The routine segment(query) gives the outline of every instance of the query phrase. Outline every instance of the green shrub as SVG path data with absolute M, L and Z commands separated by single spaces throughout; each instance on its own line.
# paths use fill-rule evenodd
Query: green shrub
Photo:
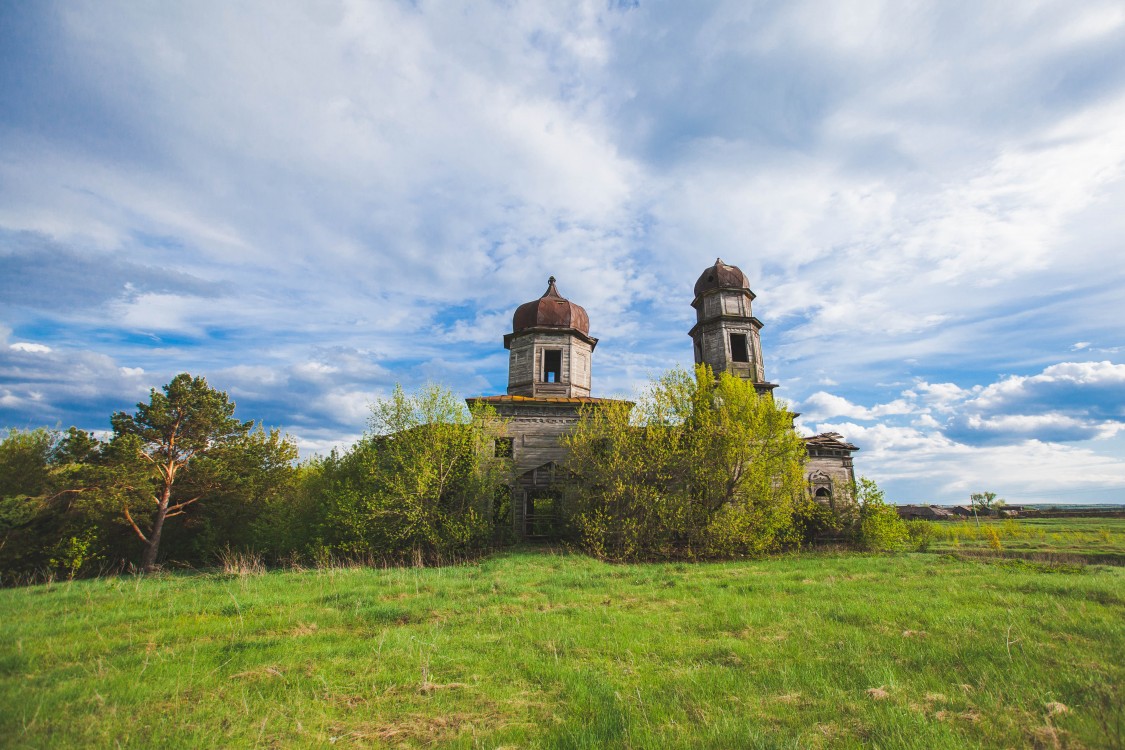
M 909 539 L 908 528 L 894 507 L 885 502 L 883 491 L 879 489 L 875 482 L 865 477 L 860 477 L 857 488 L 857 498 L 859 506 L 859 524 L 858 543 L 862 548 L 873 551 L 891 551 L 905 549 Z
M 938 535 L 938 530 L 935 524 L 925 520 L 918 519 L 905 522 L 910 547 L 915 550 L 923 552 L 928 551 L 932 543 Z

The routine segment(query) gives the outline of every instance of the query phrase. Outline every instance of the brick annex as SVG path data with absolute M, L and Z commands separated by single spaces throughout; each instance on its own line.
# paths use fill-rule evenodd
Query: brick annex
M 507 394 L 467 399 L 471 404 L 488 403 L 508 422 L 507 433 L 497 450 L 513 458 L 515 478 L 512 488 L 512 519 L 516 536 L 527 538 L 552 534 L 566 449 L 560 438 L 577 423 L 582 408 L 595 407 L 611 400 L 592 396 L 592 356 L 599 340 L 590 336 L 589 319 L 585 309 L 561 296 L 552 276 L 543 296 L 519 306 L 513 316 L 512 332 L 505 335 L 502 343 L 510 351 Z M 752 313 L 753 292 L 743 271 L 718 259 L 696 280 L 692 305 L 696 311 L 696 322 L 689 332 L 693 342 L 695 364 L 708 364 L 715 373 L 728 372 L 751 382 L 760 395 L 771 397 L 776 384 L 766 381 L 759 333 L 763 324 Z M 810 495 L 827 504 L 855 485 L 852 454 L 859 449 L 834 432 L 804 438 L 809 459 L 805 469 Z

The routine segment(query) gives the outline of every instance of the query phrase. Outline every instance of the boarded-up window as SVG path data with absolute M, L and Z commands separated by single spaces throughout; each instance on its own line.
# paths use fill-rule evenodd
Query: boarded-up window
M 747 342 L 747 338 L 745 334 L 741 334 L 731 333 L 730 337 L 731 353 L 732 361 L 737 362 L 749 362 Z
M 542 382 L 551 383 L 561 382 L 561 350 L 553 349 L 555 350 L 544 350 L 543 355 L 543 373 Z

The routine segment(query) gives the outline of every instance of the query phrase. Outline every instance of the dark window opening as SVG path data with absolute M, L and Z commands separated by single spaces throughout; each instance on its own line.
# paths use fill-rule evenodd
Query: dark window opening
M 561 382 L 561 350 L 544 350 L 543 355 L 543 382 L 550 383 Z
M 749 362 L 749 354 L 747 344 L 747 337 L 743 334 L 737 334 L 731 333 L 730 340 L 732 361 L 737 362 Z
M 831 494 L 828 488 L 822 487 L 817 489 L 815 493 L 815 497 L 819 500 L 827 500 L 831 498 Z
M 498 458 L 511 458 L 513 455 L 514 445 L 513 438 L 507 437 L 503 437 L 495 439 L 494 448 L 494 456 Z

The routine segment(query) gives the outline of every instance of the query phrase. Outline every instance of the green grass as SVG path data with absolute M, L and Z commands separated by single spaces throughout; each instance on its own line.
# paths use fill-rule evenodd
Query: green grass
M 581 556 L 525 551 L 496 556 L 477 565 L 438 569 L 328 569 L 239 577 L 209 574 L 89 580 L 0 591 L 0 744 L 15 747 L 482 747 L 633 748 L 846 747 L 1121 747 L 1125 721 L 1125 568 L 1056 568 L 1019 561 L 983 563 L 930 554 L 897 555 L 815 554 L 747 562 L 612 566 Z
M 1071 557 L 1091 562 L 1105 562 L 1125 565 L 1125 518 L 1030 518 L 997 520 L 984 518 L 978 524 L 974 519 L 931 523 L 936 536 L 930 550 L 953 552 L 961 551 L 990 550 L 1031 558 L 1041 555 L 1065 559 Z

